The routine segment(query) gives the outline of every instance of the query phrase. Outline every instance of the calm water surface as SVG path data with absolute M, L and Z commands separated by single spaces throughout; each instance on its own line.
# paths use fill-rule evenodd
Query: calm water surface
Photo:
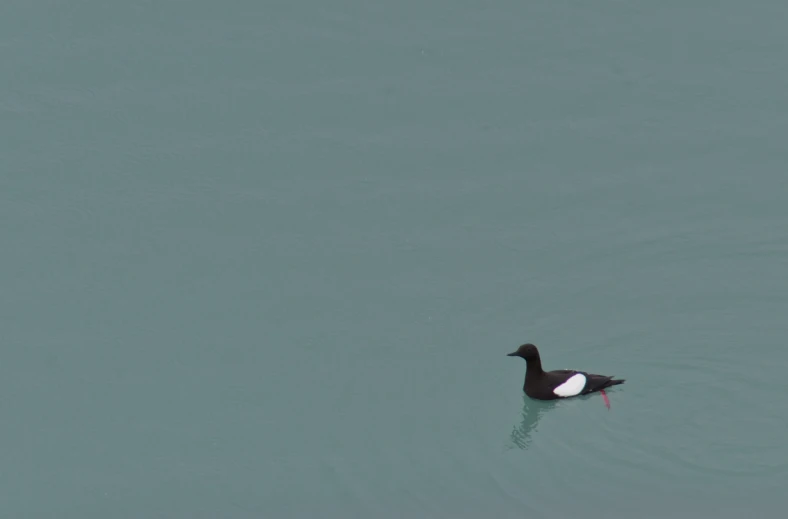
M 365 2 L 69 2 L 11 0 L 0 6 L 0 198 L 0 412 L 0 516 L 18 518 L 562 517 L 717 518 L 785 515 L 788 480 L 788 348 L 788 65 L 787 3 L 775 1 L 602 2 L 400 2 L 388 5 Z M 547 369 L 574 368 L 627 378 L 627 384 L 610 391 L 610 411 L 598 395 L 549 404 L 522 395 L 524 362 L 504 356 L 524 341 L 539 345 Z

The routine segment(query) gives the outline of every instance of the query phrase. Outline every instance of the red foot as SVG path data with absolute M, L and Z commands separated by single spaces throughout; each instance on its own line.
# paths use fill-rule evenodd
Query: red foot
M 600 390 L 600 392 L 603 398 L 605 404 L 609 411 L 610 407 L 610 403 L 609 399 L 604 390 Z

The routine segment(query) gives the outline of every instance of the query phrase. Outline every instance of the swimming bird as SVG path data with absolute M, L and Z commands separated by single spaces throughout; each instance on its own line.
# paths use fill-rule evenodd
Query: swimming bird
M 514 352 L 507 354 L 508 356 L 525 358 L 527 364 L 524 385 L 523 389 L 526 395 L 533 399 L 544 400 L 551 400 L 588 394 L 599 391 L 605 399 L 606 403 L 610 407 L 603 389 L 616 385 L 624 383 L 624 379 L 615 379 L 611 376 L 597 375 L 575 370 L 558 370 L 545 372 L 542 367 L 539 351 L 534 344 L 528 343 L 521 346 Z

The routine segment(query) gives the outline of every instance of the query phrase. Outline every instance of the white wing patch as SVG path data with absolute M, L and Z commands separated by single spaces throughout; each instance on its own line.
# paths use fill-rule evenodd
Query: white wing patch
M 586 384 L 586 378 L 582 373 L 577 373 L 571 377 L 565 382 L 553 390 L 554 394 L 561 397 L 570 397 L 579 394 L 584 388 Z

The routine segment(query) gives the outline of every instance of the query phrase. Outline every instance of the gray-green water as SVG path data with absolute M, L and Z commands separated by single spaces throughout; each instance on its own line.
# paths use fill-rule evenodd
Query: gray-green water
M 316 2 L 71 2 L 10 0 L 0 5 L 0 516 L 11 518 L 270 518 L 341 517 L 423 518 L 781 517 L 788 502 L 788 348 L 788 4 L 781 1 L 684 1 Z M 628 383 L 610 392 L 610 412 L 598 396 L 547 405 L 522 396 L 523 362 L 504 355 L 526 340 L 540 345 L 547 369 L 571 367 L 624 377 Z

